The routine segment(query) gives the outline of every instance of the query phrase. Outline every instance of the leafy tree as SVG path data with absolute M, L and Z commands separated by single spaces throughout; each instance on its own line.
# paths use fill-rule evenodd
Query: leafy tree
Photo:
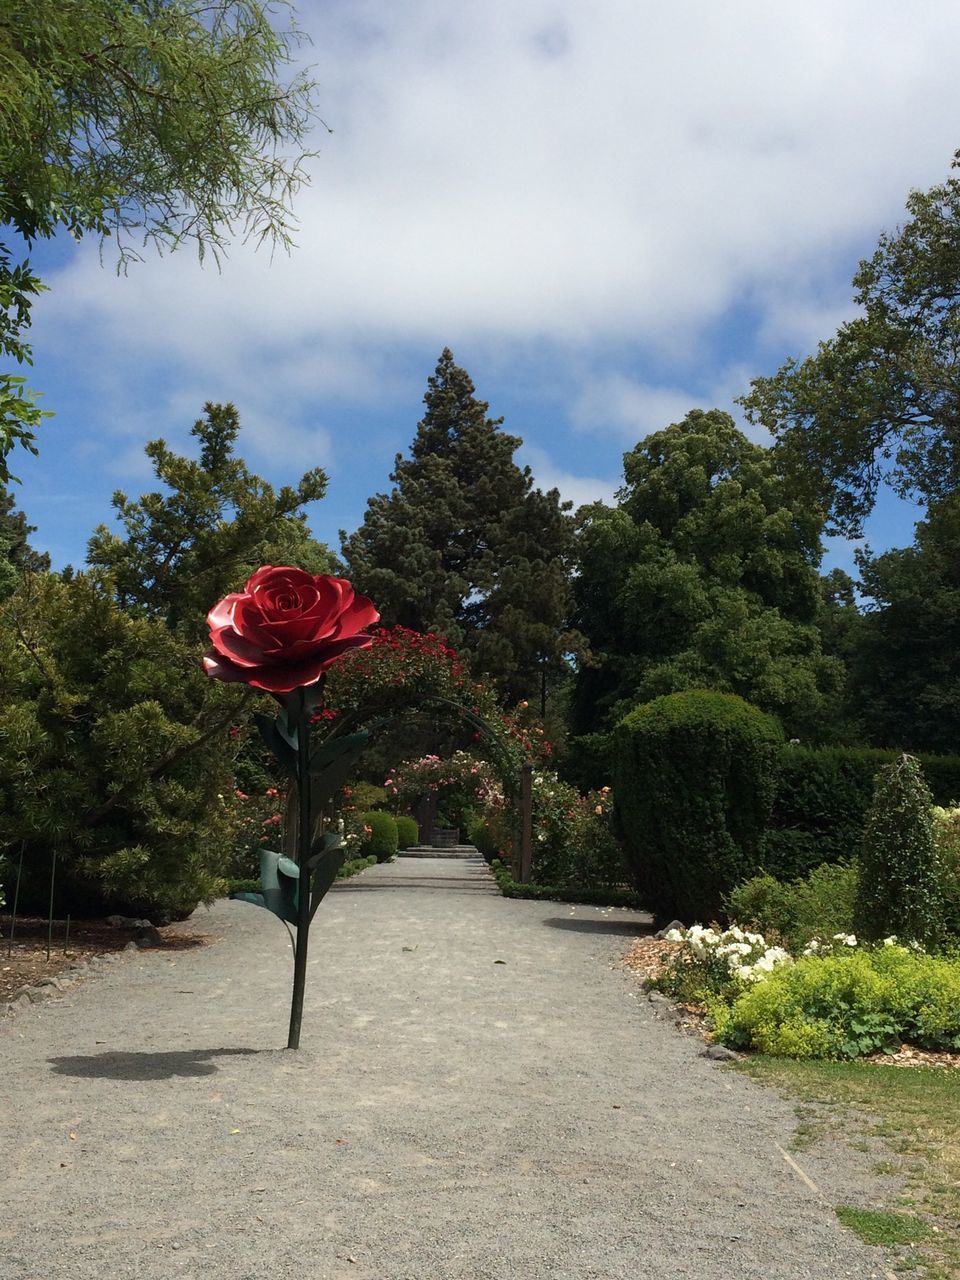
M 574 523 L 557 491 L 535 491 L 529 468 L 518 468 L 512 457 L 522 441 L 499 430 L 503 420 L 487 418 L 488 405 L 475 397 L 473 382 L 445 348 L 424 397 L 425 410 L 407 459 L 397 454 L 391 494 L 371 497 L 363 524 L 353 535 L 340 534 L 351 579 L 377 603 L 385 622 L 444 635 L 470 660 L 476 672 L 493 679 L 508 700 L 534 696 L 545 677 L 555 678 L 567 672 L 566 656 L 582 642 L 566 625 L 571 604 L 570 569 Z
M 274 30 L 267 0 L 97 0 L 9 0 L 0 18 L 0 222 L 26 246 L 66 228 L 74 237 L 117 235 L 121 263 L 139 256 L 134 237 L 170 249 L 189 239 L 217 255 L 237 228 L 252 238 L 290 242 L 289 200 L 300 183 L 304 141 L 311 117 L 312 86 L 301 73 L 285 81 L 297 34 Z M 33 299 L 45 288 L 26 260 L 17 261 L 7 237 L 0 244 L 0 354 L 20 363 L 30 363 L 30 348 L 25 339 Z M 6 457 L 17 442 L 35 453 L 34 434 L 42 414 L 20 376 L 0 373 L 0 482 L 9 479 Z
M 855 536 L 874 503 L 880 481 L 888 480 L 898 494 L 931 501 L 955 491 L 960 481 L 960 358 L 956 339 L 960 323 L 960 178 L 952 176 L 944 183 L 908 197 L 909 222 L 892 234 L 882 234 L 874 256 L 861 262 L 853 282 L 860 313 L 805 360 L 790 359 L 774 376 L 755 380 L 743 403 L 750 419 L 772 431 L 795 484 L 809 499 L 832 509 L 835 528 Z M 959 151 L 952 168 L 960 166 Z
M 36 552 L 29 544 L 29 535 L 36 531 L 36 527 L 29 524 L 24 514 L 15 509 L 15 501 L 12 495 L 0 488 L 0 600 L 7 598 L 15 588 L 24 572 L 46 572 L 50 566 L 50 559 L 48 555 Z
M 930 505 L 926 519 L 917 526 L 914 546 L 873 556 L 864 552 L 858 558 L 863 590 L 871 601 L 862 619 L 851 658 L 851 701 L 869 742 L 879 746 L 895 746 L 913 751 L 956 752 L 960 740 L 960 652 L 956 641 L 960 631 L 960 496 L 955 495 Z
M 725 412 L 695 410 L 681 422 L 651 436 L 624 457 L 626 483 L 613 510 L 599 503 L 581 510 L 580 571 L 576 581 L 577 620 L 599 662 L 579 672 L 573 703 L 573 731 L 579 734 L 609 728 L 636 704 L 670 692 L 702 688 L 737 694 L 780 718 L 790 733 L 819 737 L 826 704 L 838 689 L 842 671 L 839 661 L 823 656 L 817 627 L 820 605 L 818 573 L 820 518 L 789 494 L 769 451 L 750 443 Z
M 119 490 L 112 499 L 126 536 L 111 532 L 106 525 L 98 526 L 87 546 L 90 567 L 109 575 L 121 606 L 201 635 L 207 611 L 230 590 L 236 590 L 259 565 L 266 563 L 291 564 L 313 573 L 331 572 L 330 552 L 311 537 L 301 506 L 324 496 L 327 480 L 320 468 L 306 472 L 296 487 L 284 486 L 277 492 L 233 453 L 241 425 L 235 406 L 209 404 L 190 432 L 201 448 L 198 460 L 173 453 L 162 439 L 151 442 L 144 448 L 165 491 L 144 494 L 134 502 Z

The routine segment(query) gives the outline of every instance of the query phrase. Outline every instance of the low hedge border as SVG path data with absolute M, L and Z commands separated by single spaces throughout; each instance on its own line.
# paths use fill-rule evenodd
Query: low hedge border
M 495 859 L 489 864 L 498 888 L 505 897 L 520 899 L 555 901 L 575 904 L 622 907 L 643 910 L 639 895 L 631 890 L 572 888 L 521 883 L 514 880 L 510 869 L 500 859 Z
M 339 880 L 349 878 L 376 864 L 378 860 L 375 855 L 345 861 L 338 870 L 336 878 Z M 262 887 L 259 879 L 248 878 L 250 879 L 234 879 L 226 881 L 227 887 L 227 895 L 240 892 L 261 893 Z

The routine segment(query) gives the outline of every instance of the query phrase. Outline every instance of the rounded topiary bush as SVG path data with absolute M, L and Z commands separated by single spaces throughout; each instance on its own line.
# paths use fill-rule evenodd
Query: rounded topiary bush
M 398 850 L 405 850 L 419 843 L 419 826 L 414 818 L 406 815 L 401 815 L 395 818 L 398 836 Z
M 618 822 L 631 874 L 646 905 L 659 915 L 676 916 L 688 922 L 712 920 L 722 914 L 724 899 L 736 885 L 762 869 L 762 839 L 775 795 L 778 753 L 783 737 L 779 722 L 737 696 L 709 691 L 691 691 L 662 696 L 633 710 L 614 732 L 612 760 Z
M 371 828 L 371 834 L 362 847 L 363 854 L 376 856 L 378 862 L 384 862 L 396 854 L 398 847 L 398 832 L 397 823 L 392 815 L 379 811 L 368 811 L 361 816 L 364 825 Z

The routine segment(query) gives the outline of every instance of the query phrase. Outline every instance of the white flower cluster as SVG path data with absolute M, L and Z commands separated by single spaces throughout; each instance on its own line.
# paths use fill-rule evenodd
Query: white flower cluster
M 715 960 L 725 965 L 730 975 L 746 982 L 758 982 L 779 965 L 792 962 L 792 958 L 784 948 L 769 945 L 761 934 L 749 932 L 734 926 L 722 931 L 709 927 L 695 925 L 686 930 L 674 929 L 664 935 L 666 940 L 685 943 L 696 961 Z
M 855 948 L 859 945 L 857 937 L 853 934 L 837 933 L 829 940 L 814 938 L 804 946 L 802 956 L 809 956 L 815 955 L 820 956 L 841 953 L 848 948 Z M 922 951 L 923 947 L 917 941 L 901 942 L 896 935 L 892 935 L 882 940 L 882 945 L 907 947 L 916 951 Z

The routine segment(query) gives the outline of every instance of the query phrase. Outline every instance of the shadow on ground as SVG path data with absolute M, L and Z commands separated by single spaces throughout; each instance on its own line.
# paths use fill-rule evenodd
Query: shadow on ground
M 654 930 L 654 924 L 635 920 L 603 919 L 595 919 L 572 917 L 552 917 L 544 920 L 543 924 L 552 928 L 583 933 L 630 936 L 649 936 Z
M 246 1055 L 259 1052 L 253 1049 L 241 1048 L 224 1049 L 220 1048 L 162 1052 L 125 1052 L 115 1051 L 94 1055 L 74 1055 L 47 1059 L 55 1073 L 77 1077 L 125 1080 L 157 1080 L 178 1077 L 196 1077 L 214 1074 L 218 1066 L 211 1060 L 217 1057 Z

